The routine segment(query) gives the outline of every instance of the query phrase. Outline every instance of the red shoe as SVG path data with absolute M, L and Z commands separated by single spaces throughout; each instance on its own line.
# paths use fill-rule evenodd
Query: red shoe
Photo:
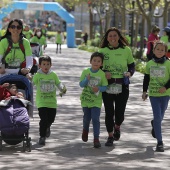
M 89 141 L 88 140 L 88 131 L 87 131 L 83 129 L 82 136 L 82 140 L 85 142 Z
M 100 148 L 101 146 L 100 141 L 99 143 L 99 139 L 94 139 L 94 148 Z

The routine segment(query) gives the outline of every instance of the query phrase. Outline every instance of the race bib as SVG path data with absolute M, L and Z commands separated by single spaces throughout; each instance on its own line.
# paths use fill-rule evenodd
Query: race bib
M 19 59 L 16 59 L 8 63 L 8 67 L 11 68 L 9 67 L 14 68 L 20 68 L 20 65 L 21 63 Z
M 166 70 L 165 66 L 151 66 L 150 71 L 150 76 L 153 77 L 165 77 L 165 74 Z
M 117 94 L 122 93 L 122 85 L 120 84 L 110 84 L 112 85 L 108 85 L 106 92 L 110 94 Z
M 45 81 L 41 80 L 41 83 L 40 88 L 41 92 L 45 93 L 54 92 L 56 88 L 55 87 L 55 82 L 53 80 L 49 81 L 51 80 L 47 81 L 43 80 Z

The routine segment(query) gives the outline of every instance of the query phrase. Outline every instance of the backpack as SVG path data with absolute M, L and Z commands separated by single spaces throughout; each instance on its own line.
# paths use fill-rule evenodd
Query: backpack
M 4 54 L 2 58 L 2 62 L 4 65 L 5 63 L 7 68 L 7 65 L 5 62 L 5 58 L 9 53 L 11 51 L 13 42 L 12 41 L 10 37 L 7 37 L 8 42 L 8 46 L 5 53 Z M 23 44 L 23 37 L 20 37 L 19 44 L 19 46 L 24 55 L 25 58 L 25 48 Z M 21 64 L 21 68 L 25 68 L 26 66 L 26 61 L 24 60 Z M 37 63 L 35 59 L 33 59 L 33 65 L 36 65 Z

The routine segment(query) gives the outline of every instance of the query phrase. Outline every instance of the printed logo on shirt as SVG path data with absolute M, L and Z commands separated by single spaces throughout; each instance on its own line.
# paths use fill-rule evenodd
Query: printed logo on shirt
M 8 59 L 8 66 L 10 67 L 14 67 L 19 68 L 21 63 L 20 59 L 13 59 L 15 60 L 10 59 L 12 60 Z
M 150 71 L 150 76 L 153 77 L 165 77 L 165 73 L 166 69 L 165 66 L 151 66 Z
M 101 80 L 101 77 L 90 77 L 90 79 L 88 83 L 88 86 L 91 87 L 98 86 Z
M 40 88 L 41 92 L 45 93 L 54 92 L 56 88 L 55 85 L 55 81 L 53 80 L 41 80 L 40 83 Z

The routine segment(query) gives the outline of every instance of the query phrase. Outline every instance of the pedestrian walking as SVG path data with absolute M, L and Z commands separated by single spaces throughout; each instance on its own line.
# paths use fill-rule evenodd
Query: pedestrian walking
M 87 45 L 88 35 L 86 31 L 83 36 L 83 40 L 85 45 Z
M 156 151 L 160 152 L 164 152 L 164 147 L 162 137 L 162 130 L 161 126 L 164 116 L 166 110 L 168 106 L 169 99 L 170 93 L 170 62 L 165 55 L 167 51 L 167 45 L 163 42 L 157 42 L 154 44 L 153 51 L 153 59 L 148 62 L 146 66 L 146 71 L 144 76 L 143 85 L 143 90 L 142 99 L 146 101 L 148 88 L 149 88 L 149 97 L 153 113 L 153 120 L 151 121 L 152 129 L 152 136 L 157 139 L 157 142 Z
M 166 56 L 170 58 L 170 27 L 166 27 L 162 30 L 164 31 L 163 36 L 161 36 L 160 40 L 167 44 L 168 48 L 168 50 Z
M 108 84 L 106 79 L 105 74 L 100 68 L 102 65 L 104 56 L 100 53 L 96 52 L 91 55 L 90 61 L 91 67 L 92 68 L 88 68 L 84 69 L 81 75 L 80 80 L 80 85 L 83 89 L 80 99 L 81 100 L 81 104 L 83 111 L 84 115 L 83 116 L 83 124 L 82 141 L 87 142 L 88 140 L 89 126 L 92 119 L 93 129 L 94 143 L 94 147 L 97 148 L 101 147 L 100 140 L 99 142 L 100 126 L 100 115 L 102 103 L 102 94 L 106 89 Z
M 148 61 L 152 59 L 153 55 L 153 44 L 157 41 L 159 40 L 159 35 L 158 35 L 160 31 L 160 28 L 159 27 L 155 25 L 152 29 L 151 33 L 149 35 L 147 45 L 147 57 Z
M 105 109 L 105 123 L 108 134 L 108 138 L 106 143 L 104 144 L 107 146 L 112 146 L 114 140 L 119 140 L 121 134 L 120 131 L 120 127 L 124 120 L 124 117 L 126 105 L 129 97 L 129 78 L 134 74 L 135 68 L 134 60 L 131 49 L 128 47 L 128 43 L 126 38 L 122 36 L 121 32 L 116 28 L 112 27 L 107 30 L 102 39 L 99 51 L 100 52 L 104 54 L 103 68 L 102 68 L 105 73 L 109 85 L 108 86 L 107 91 L 102 93 L 103 100 Z
M 42 56 L 44 52 L 42 52 L 46 49 L 47 45 L 46 38 L 43 34 L 41 29 L 39 28 L 35 28 L 34 32 L 34 36 L 31 38 L 30 42 L 33 43 L 38 43 L 40 46 L 40 56 Z
M 34 35 L 32 30 L 31 30 L 29 25 L 25 25 L 23 31 L 24 36 L 25 34 L 25 38 L 29 40 L 30 42 L 30 40 Z
M 56 114 L 57 110 L 57 105 L 56 90 L 56 86 L 64 95 L 66 92 L 66 88 L 61 82 L 59 78 L 56 73 L 51 70 L 52 63 L 51 59 L 48 55 L 44 55 L 39 58 L 39 68 L 40 68 L 37 73 L 33 76 L 33 82 L 36 87 L 37 91 L 36 92 L 36 105 L 38 109 L 40 119 L 39 126 L 39 132 L 40 136 L 39 143 L 41 145 L 45 145 L 46 137 L 49 137 L 51 133 L 51 132 L 50 128 L 55 119 Z
M 61 54 L 61 45 L 63 42 L 63 37 L 61 33 L 61 31 L 57 31 L 56 38 L 56 45 L 57 45 L 56 49 L 56 53 L 60 52 Z

